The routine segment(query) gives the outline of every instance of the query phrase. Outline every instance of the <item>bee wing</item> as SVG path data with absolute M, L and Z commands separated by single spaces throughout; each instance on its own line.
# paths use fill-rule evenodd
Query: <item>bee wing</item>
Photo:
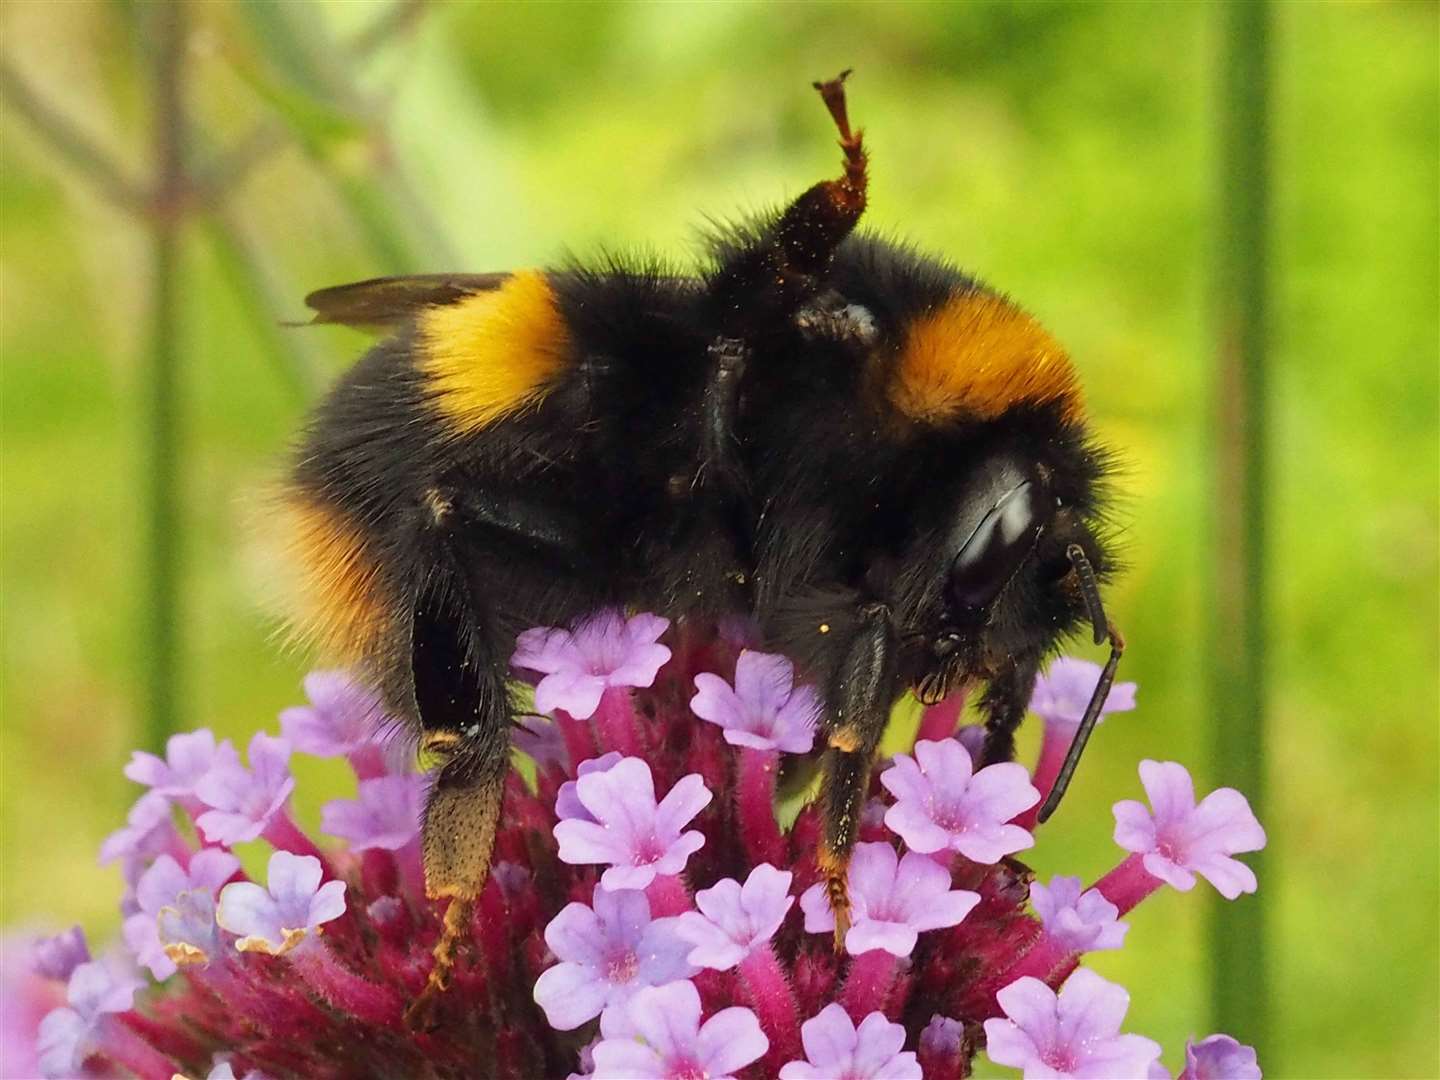
M 305 297 L 305 303 L 315 312 L 311 324 L 340 324 L 367 331 L 387 331 L 427 307 L 452 304 L 470 295 L 499 288 L 510 276 L 508 272 L 480 274 L 450 273 L 383 277 L 316 290 Z

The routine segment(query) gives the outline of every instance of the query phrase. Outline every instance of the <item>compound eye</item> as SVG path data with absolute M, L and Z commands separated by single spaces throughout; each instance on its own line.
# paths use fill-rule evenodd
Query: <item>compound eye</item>
M 1041 530 L 1053 512 L 1053 499 L 1048 499 L 1042 485 L 1026 480 L 1010 489 L 988 510 L 953 560 L 948 578 L 951 598 L 962 611 L 975 611 L 988 605 L 1000 591 L 1032 549 Z

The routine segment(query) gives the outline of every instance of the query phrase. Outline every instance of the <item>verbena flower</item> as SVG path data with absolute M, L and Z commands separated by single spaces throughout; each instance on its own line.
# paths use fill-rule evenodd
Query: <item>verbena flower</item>
M 1084 1077 L 1108 1080 L 1145 1077 L 1162 1052 L 1158 1043 L 1138 1035 L 1119 1033 L 1130 1000 L 1127 991 L 1083 967 L 1073 974 L 1058 994 L 1039 979 L 1024 977 L 999 992 L 996 999 L 1006 1016 L 984 1021 L 988 1055 L 995 1062 L 1021 1069 L 1026 1077 Z
M 426 780 L 403 758 L 375 696 L 338 672 L 307 679 L 308 704 L 282 714 L 282 736 L 257 734 L 244 765 L 234 747 L 203 731 L 175 737 L 161 756 L 136 755 L 126 772 L 146 789 L 101 854 L 123 870 L 126 960 L 94 959 L 74 932 L 26 952 L 26 969 L 6 978 L 3 1034 L 46 1075 L 243 1078 L 336 1075 L 536 1080 L 541 1077 L 967 1077 L 979 1052 L 1033 1075 L 1162 1075 L 1155 1044 L 1120 1032 L 1126 994 L 1080 966 L 1088 952 L 1122 946 L 1125 913 L 1167 882 L 1186 889 L 1201 875 L 1232 897 L 1255 885 L 1236 855 L 1263 845 L 1264 835 L 1238 793 L 1216 792 L 1198 802 L 1180 765 L 1145 763 L 1141 776 L 1151 803 L 1116 806 L 1120 864 L 1099 879 L 1060 875 L 1042 886 L 1015 856 L 1046 837 L 1026 823 L 1047 783 L 1014 763 L 975 770 L 981 729 L 959 727 L 956 700 L 926 711 L 921 741 L 875 769 L 848 875 L 853 917 L 840 954 L 816 857 L 823 828 L 815 806 L 780 815 L 775 784 L 790 754 L 812 746 L 818 699 L 785 658 L 753 651 L 754 632 L 740 626 L 713 633 L 610 612 L 568 628 L 535 628 L 520 637 L 515 664 L 536 681 L 537 714 L 521 717 L 516 742 L 535 766 L 509 775 L 490 879 L 475 904 L 449 989 L 435 1000 L 431 1025 L 412 1031 L 403 1014 L 425 988 L 446 905 L 425 898 L 418 831 Z M 323 804 L 317 833 L 293 820 L 290 751 L 348 760 L 358 787 Z M 1186 1049 L 1188 1079 L 1256 1075 L 1250 1050 L 1215 1035 Z M 268 845 L 264 883 L 249 880 L 232 845 Z M 1088 695 L 1080 679 L 1067 693 L 1052 666 L 1047 711 Z

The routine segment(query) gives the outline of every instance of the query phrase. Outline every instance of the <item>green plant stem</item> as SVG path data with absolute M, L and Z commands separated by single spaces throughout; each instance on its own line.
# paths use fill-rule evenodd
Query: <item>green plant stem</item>
M 182 2 L 175 0 L 152 8 L 158 45 L 154 57 L 155 183 L 150 219 L 152 268 L 149 351 L 146 372 L 146 515 L 145 560 L 148 685 L 144 746 L 158 751 L 175 728 L 178 714 L 180 531 L 182 523 L 179 476 L 180 415 L 178 378 L 179 266 L 179 234 L 186 196 L 183 153 L 184 119 L 181 92 L 185 12 Z
M 1266 523 L 1268 484 L 1266 433 L 1266 371 L 1269 40 L 1270 10 L 1265 0 L 1234 0 L 1223 8 L 1223 56 L 1219 104 L 1221 177 L 1218 191 L 1217 394 L 1214 600 L 1210 633 L 1210 677 L 1216 771 L 1247 795 L 1258 817 L 1266 821 Z M 1279 1064 L 1268 1059 L 1269 999 L 1265 913 L 1268 894 L 1263 853 L 1248 859 L 1263 881 L 1259 894 L 1233 904 L 1217 899 L 1211 922 L 1212 998 L 1217 1028 L 1257 1047 L 1268 1073 Z

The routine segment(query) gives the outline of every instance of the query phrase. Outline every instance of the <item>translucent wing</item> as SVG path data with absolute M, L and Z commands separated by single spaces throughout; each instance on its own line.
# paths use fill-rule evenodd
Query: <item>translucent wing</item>
M 383 277 L 320 289 L 305 296 L 305 303 L 314 311 L 313 324 L 340 324 L 367 331 L 388 331 L 428 307 L 452 304 L 470 295 L 499 288 L 511 276 L 506 272 L 480 274 L 450 273 Z

